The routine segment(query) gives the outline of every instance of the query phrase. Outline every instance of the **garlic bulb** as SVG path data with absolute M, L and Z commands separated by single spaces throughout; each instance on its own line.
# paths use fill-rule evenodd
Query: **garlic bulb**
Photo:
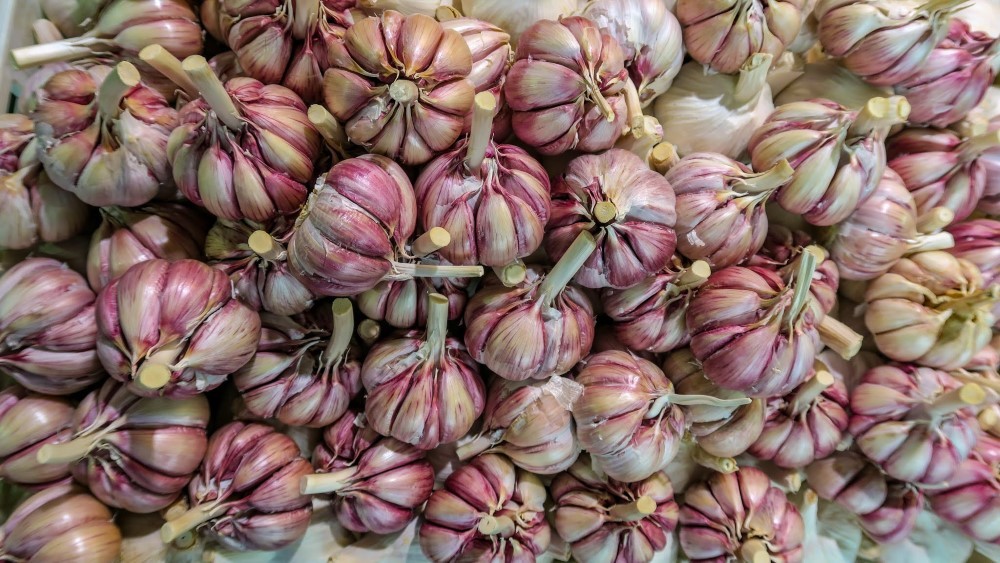
M 801 75 L 774 96 L 774 104 L 779 106 L 793 102 L 807 101 L 818 98 L 827 99 L 854 110 L 860 110 L 871 98 L 891 96 L 893 92 L 891 88 L 874 86 L 864 81 L 855 74 L 836 62 L 827 60 L 806 64 Z
M 484 20 L 466 17 L 447 19 L 441 22 L 443 28 L 453 30 L 461 34 L 469 47 L 472 55 L 472 70 L 468 77 L 472 82 L 477 94 L 487 92 L 491 94 L 496 103 L 497 108 L 493 117 L 493 134 L 498 139 L 507 139 L 511 132 L 511 112 L 503 93 L 503 87 L 506 82 L 506 76 L 514 59 L 514 49 L 508 32 Z M 474 115 L 467 115 L 466 120 L 466 130 L 470 129 Z
M 458 4 L 458 0 L 357 0 L 357 2 L 350 2 L 361 8 L 373 11 L 377 13 L 389 10 L 394 10 L 407 15 L 418 14 L 434 17 L 438 8 L 452 8 Z
M 640 101 L 644 107 L 650 105 L 655 98 L 669 89 L 683 62 L 685 51 L 680 23 L 662 0 L 588 0 L 580 14 L 595 21 L 598 25 L 611 31 L 625 52 L 626 67 L 636 87 Z
M 581 0 L 461 0 L 461 12 L 467 16 L 487 21 L 505 30 L 511 34 L 512 39 L 515 43 L 524 31 L 540 20 L 557 20 L 562 17 L 569 16 L 577 12 Z
M 978 267 L 983 277 L 983 282 L 987 287 L 1000 282 L 1000 221 L 988 219 L 977 219 L 949 226 L 947 231 L 954 237 L 955 246 L 948 251 L 959 258 L 967 260 Z
M 404 280 L 381 281 L 373 288 L 363 292 L 354 298 L 360 312 L 371 321 L 383 322 L 394 328 L 409 329 L 426 324 L 428 305 L 428 296 L 434 292 L 446 296 L 449 302 L 448 321 L 456 321 L 461 319 L 469 298 L 468 291 L 469 280 L 465 278 L 450 278 L 423 277 Z M 424 258 L 423 263 L 433 262 Z
M 46 488 L 71 476 L 68 464 L 42 464 L 37 461 L 37 451 L 44 445 L 67 440 L 72 429 L 74 406 L 64 399 L 31 393 L 16 384 L 0 391 L 0 426 L 3 430 L 0 434 L 0 477 L 6 481 L 28 487 Z
M 995 468 L 980 460 L 972 458 L 965 460 L 943 489 L 929 491 L 930 503 L 935 513 L 945 519 L 958 525 L 964 533 L 979 541 L 996 544 L 1000 539 L 996 524 L 1000 518 L 1000 483 Z
M 889 482 L 886 499 L 880 507 L 872 512 L 859 516 L 859 523 L 868 536 L 880 543 L 892 543 L 900 541 L 909 536 L 915 527 L 918 519 L 923 510 L 925 502 L 925 495 L 921 490 L 907 483 L 893 480 Z
M 861 455 L 851 451 L 833 453 L 830 457 L 814 461 L 805 470 L 809 487 L 822 498 L 835 502 L 855 514 L 862 515 L 872 513 L 883 505 L 887 497 L 889 488 L 888 479 L 880 469 Z
M 683 156 L 698 152 L 716 152 L 735 159 L 743 158 L 754 130 L 761 126 L 774 109 L 771 91 L 766 79 L 772 60 L 769 54 L 759 54 L 752 57 L 739 70 L 739 75 L 708 74 L 699 63 L 687 63 L 682 67 L 669 90 L 657 97 L 653 105 L 653 115 L 658 119 L 664 130 L 664 140 L 675 145 L 679 154 Z M 726 134 L 718 134 L 723 129 Z

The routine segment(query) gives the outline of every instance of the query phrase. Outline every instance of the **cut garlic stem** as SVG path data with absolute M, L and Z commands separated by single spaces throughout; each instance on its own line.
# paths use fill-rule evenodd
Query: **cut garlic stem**
M 186 58 L 182 63 L 182 68 L 196 86 L 206 102 L 224 124 L 233 131 L 240 131 L 244 125 L 236 106 L 221 80 L 215 74 L 204 57 L 199 55 L 193 55 Z
M 159 44 L 153 44 L 142 49 L 139 53 L 139 59 L 147 64 L 163 75 L 180 88 L 192 99 L 199 97 L 199 92 L 197 87 L 187 74 L 183 71 L 181 61 Z
M 628 77 L 625 82 L 624 94 L 627 111 L 628 125 L 631 133 L 634 138 L 640 138 L 649 136 L 654 134 L 653 130 L 647 126 L 647 121 L 643 113 L 642 108 L 641 101 L 634 82 Z
M 1000 393 L 1000 380 L 995 380 L 972 374 L 964 370 L 960 370 L 951 373 L 952 377 L 958 380 L 966 383 L 975 384 L 995 392 Z
M 981 428 L 993 435 L 1000 435 L 1000 417 L 994 409 L 984 409 L 979 414 L 977 418 Z
M 968 139 L 961 145 L 960 150 L 963 160 L 971 160 L 977 157 L 982 153 L 987 150 L 1000 146 L 1000 130 L 978 135 Z
M 677 278 L 676 284 L 680 286 L 692 286 L 699 285 L 709 278 L 712 272 L 709 263 L 703 260 L 697 260 Z
M 392 99 L 398 103 L 405 105 L 411 104 L 417 100 L 419 96 L 419 89 L 415 83 L 411 81 L 403 79 L 399 79 L 392 83 L 389 89 L 389 94 Z
M 527 269 L 523 263 L 519 261 L 500 267 L 494 267 L 493 271 L 502 284 L 508 287 L 513 287 L 523 282 L 526 278 Z
M 965 383 L 961 387 L 952 390 L 941 395 L 926 407 L 927 414 L 934 418 L 938 418 L 947 415 L 963 408 L 979 405 L 986 399 L 986 392 L 978 383 Z
M 424 257 L 448 246 L 451 242 L 451 236 L 449 232 L 443 228 L 439 227 L 434 227 L 421 235 L 411 243 L 411 255 L 417 258 Z
M 488 90 L 475 95 L 468 143 L 465 162 L 470 171 L 478 172 L 486 156 L 486 152 L 493 135 L 493 120 L 497 105 L 496 97 Z
M 310 106 L 307 112 L 307 116 L 311 123 L 316 127 L 327 144 L 330 148 L 340 151 L 348 142 L 348 138 L 342 126 L 324 106 L 315 104 Z
M 547 274 L 539 289 L 538 300 L 544 307 L 550 307 L 552 302 L 562 291 L 588 259 L 596 248 L 596 241 L 593 235 L 586 231 L 581 231 L 577 237 L 564 254 Z
M 49 444 L 44 445 L 36 452 L 36 461 L 41 464 L 67 464 L 75 462 L 87 456 L 91 450 L 92 451 L 96 444 L 104 438 L 104 433 L 90 436 L 83 436 L 63 443 Z
M 369 345 L 375 342 L 379 337 L 381 333 L 381 327 L 378 322 L 371 319 L 365 319 L 359 323 L 357 329 L 357 334 L 362 341 Z
M 292 8 L 293 8 L 292 34 L 296 39 L 301 40 L 305 39 L 309 34 L 312 24 L 316 21 L 320 8 L 320 0 L 294 0 Z
M 322 473 L 307 475 L 303 476 L 300 481 L 300 490 L 301 494 L 308 495 L 330 493 L 338 491 L 352 484 L 351 480 L 358 471 L 357 467 L 349 467 L 328 473 Z
M 671 143 L 665 141 L 656 144 L 652 149 L 650 153 L 649 162 L 650 168 L 660 174 L 665 174 L 673 165 L 677 163 L 680 159 L 675 146 Z
M 612 222 L 617 218 L 618 210 L 617 206 L 611 201 L 600 201 L 595 204 L 593 210 L 593 217 L 601 225 L 607 224 Z
M 336 298 L 332 305 L 333 325 L 331 335 L 324 353 L 323 359 L 327 365 L 340 360 L 348 350 L 354 330 L 354 321 L 353 306 L 350 300 L 345 298 Z
M 940 230 L 951 224 L 955 216 L 953 211 L 946 207 L 940 206 L 933 208 L 929 211 L 918 218 L 916 226 L 918 231 L 922 233 L 932 233 Z
M 481 266 L 464 266 L 442 265 L 420 264 L 396 262 L 392 262 L 392 267 L 397 273 L 407 277 L 482 277 L 486 270 Z
M 98 52 L 108 51 L 114 45 L 107 41 L 96 37 L 78 37 L 40 44 L 10 50 L 11 58 L 15 68 L 24 69 L 59 62 L 68 62 L 92 56 Z
M 139 370 L 137 377 L 137 383 L 144 388 L 151 390 L 156 390 L 161 389 L 169 383 L 171 378 L 171 370 L 166 365 L 155 362 L 151 362 L 147 360 Z
M 514 533 L 516 529 L 514 521 L 509 516 L 503 516 L 495 517 L 491 515 L 486 515 L 480 519 L 477 528 L 480 533 L 484 535 L 498 535 L 504 537 L 508 537 Z
M 117 64 L 107 76 L 101 85 L 98 92 L 98 107 L 101 114 L 105 119 L 113 119 L 118 117 L 122 111 L 121 106 L 122 98 L 138 84 L 142 78 L 135 66 L 125 60 Z
M 718 408 L 736 408 L 751 403 L 752 399 L 745 397 L 733 399 L 721 399 L 707 395 L 701 395 L 693 394 L 689 395 L 668 393 L 660 396 L 654 400 L 644 417 L 648 419 L 658 417 L 667 406 L 672 405 L 695 406 L 710 406 Z
M 907 244 L 905 253 L 906 255 L 935 250 L 945 250 L 954 247 L 955 243 L 953 235 L 948 232 L 939 232 L 933 234 L 921 235 Z
M 871 98 L 858 113 L 853 124 L 849 128 L 849 134 L 862 136 L 868 135 L 877 130 L 887 132 L 892 126 L 904 123 L 909 115 L 910 111 L 910 105 L 903 96 L 892 96 L 888 98 L 879 97 Z
M 269 261 L 276 261 L 284 259 L 286 252 L 284 247 L 275 238 L 265 231 L 261 230 L 256 230 L 248 238 L 247 244 L 252 251 L 262 258 Z
M 59 41 L 64 39 L 57 26 L 48 19 L 41 18 L 36 20 L 32 24 L 32 31 L 36 44 L 41 44 Z
M 798 318 L 806 304 L 810 296 L 810 288 L 817 265 L 817 253 L 812 250 L 813 247 L 809 246 L 799 255 L 799 265 L 794 280 L 794 291 L 792 301 L 787 313 L 786 321 L 790 324 L 794 324 Z
M 748 59 L 741 68 L 734 91 L 733 97 L 738 104 L 745 105 L 761 96 L 767 81 L 767 76 L 771 67 L 773 56 L 767 53 L 756 53 Z
M 824 391 L 835 383 L 835 378 L 829 371 L 821 370 L 816 372 L 814 376 L 801 385 L 794 395 L 791 404 L 791 411 L 793 415 L 797 415 L 806 410 L 813 401 L 821 395 Z
M 427 311 L 426 328 L 426 340 L 431 350 L 431 357 L 436 357 L 446 349 L 445 343 L 447 336 L 447 326 L 449 314 L 449 301 L 447 297 L 438 293 L 433 293 L 428 296 L 429 302 Z
M 742 179 L 740 183 L 748 188 L 746 192 L 756 194 L 773 191 L 782 186 L 793 176 L 794 170 L 790 165 L 786 159 L 782 159 L 775 166 L 768 170 L 758 174 L 752 174 Z
M 641 520 L 656 511 L 657 505 L 655 501 L 652 497 L 644 495 L 629 503 L 614 505 L 609 510 L 609 517 L 613 520 L 624 522 L 631 522 Z
M 859 352 L 863 343 L 863 336 L 859 334 L 842 322 L 827 314 L 817 326 L 821 341 L 845 360 L 850 360 Z
M 493 446 L 494 440 L 489 435 L 482 435 L 467 443 L 456 448 L 456 454 L 459 460 L 465 461 L 478 455 Z
M 735 459 L 731 457 L 720 457 L 709 453 L 696 444 L 691 451 L 692 460 L 699 465 L 717 472 L 727 474 L 732 473 L 738 470 L 738 465 Z
M 739 554 L 740 558 L 743 563 L 769 563 L 771 558 L 766 546 L 762 540 L 756 539 L 752 539 L 743 543 L 739 550 Z
M 227 507 L 223 505 L 219 505 L 214 507 L 209 507 L 197 506 L 189 510 L 177 518 L 166 522 L 161 528 L 160 533 L 162 542 L 169 544 L 185 533 L 194 530 L 200 525 L 217 517 L 226 511 Z

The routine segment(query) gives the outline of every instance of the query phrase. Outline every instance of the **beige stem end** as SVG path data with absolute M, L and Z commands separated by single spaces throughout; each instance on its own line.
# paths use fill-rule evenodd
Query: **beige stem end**
M 146 363 L 140 368 L 137 379 L 138 383 L 143 387 L 147 389 L 154 390 L 161 389 L 167 385 L 171 379 L 171 372 L 169 368 L 163 364 L 153 363 Z
M 248 245 L 252 251 L 265 260 L 273 261 L 280 260 L 285 251 L 282 245 L 268 233 L 262 230 L 256 230 L 248 238 Z
M 849 360 L 855 356 L 860 350 L 863 343 L 863 337 L 845 324 L 829 315 L 817 326 L 822 342 L 827 346 L 833 350 L 844 359 Z
M 364 319 L 357 325 L 357 334 L 362 341 L 369 345 L 375 342 L 379 337 L 381 333 L 381 327 L 378 322 L 371 319 Z
M 921 233 L 932 233 L 940 230 L 951 224 L 955 216 L 953 211 L 946 207 L 939 206 L 932 209 L 918 218 L 917 223 L 917 230 Z
M 523 263 L 517 262 L 501 267 L 494 267 L 493 271 L 502 284 L 508 287 L 513 287 L 523 282 L 526 278 L 527 270 Z
M 961 409 L 978 405 L 985 401 L 986 397 L 985 389 L 976 383 L 967 383 L 958 388 L 943 394 L 934 400 L 926 409 L 929 415 L 933 417 L 943 416 Z
M 166 522 L 161 528 L 161 540 L 168 544 L 173 542 L 186 533 L 196 529 L 200 525 L 213 519 L 226 510 L 225 507 L 219 506 L 211 508 L 196 506 L 175 519 Z
M 655 512 L 657 508 L 657 504 L 654 499 L 648 496 L 642 496 L 632 502 L 613 506 L 609 510 L 609 516 L 611 519 L 623 522 L 627 522 L 640 520 Z
M 315 104 L 310 106 L 307 112 L 307 116 L 310 121 L 318 130 L 328 146 L 336 150 L 341 150 L 348 142 L 348 137 L 342 126 L 326 108 L 321 105 Z
M 665 174 L 670 168 L 678 162 L 680 158 L 674 145 L 668 142 L 660 142 L 655 145 L 650 152 L 649 163 L 651 169 L 661 174 Z
M 413 241 L 411 245 L 411 255 L 418 258 L 426 256 L 448 246 L 451 242 L 451 236 L 449 232 L 443 228 L 439 227 L 433 227 Z
M 47 19 L 36 19 L 32 24 L 32 30 L 36 44 L 43 44 L 62 40 L 64 38 L 62 34 L 54 23 Z
M 182 68 L 196 86 L 207 103 L 227 127 L 234 131 L 240 131 L 243 126 L 238 109 L 222 82 L 214 72 L 204 57 L 199 55 L 193 55 L 186 58 L 182 63 Z
M 174 55 L 158 44 L 153 44 L 142 49 L 139 53 L 139 58 L 169 79 L 186 93 L 191 100 L 199 96 L 199 92 L 197 87 L 183 69 L 181 62 Z
M 512 534 L 515 530 L 515 525 L 512 519 L 507 516 L 503 516 L 495 517 L 491 515 L 486 515 L 479 522 L 477 528 L 480 533 L 484 535 L 498 535 L 506 537 Z
M 761 540 L 754 539 L 744 542 L 740 548 L 739 553 L 740 558 L 743 563 L 769 563 L 771 558 L 766 546 Z
M 497 99 L 491 92 L 485 91 L 475 95 L 472 113 L 472 118 L 465 162 L 470 172 L 479 170 L 485 158 L 488 146 L 493 136 L 493 121 L 497 106 Z
M 729 474 L 738 470 L 738 465 L 735 459 L 731 457 L 720 457 L 709 453 L 699 446 L 696 445 L 692 451 L 692 460 L 699 465 L 720 473 Z
M 701 260 L 697 260 L 691 264 L 691 266 L 681 274 L 677 281 L 678 285 L 686 286 L 700 284 L 706 280 L 711 276 L 711 268 L 707 261 Z
M 610 223 L 616 219 L 618 212 L 617 206 L 612 201 L 600 201 L 595 204 L 593 210 L 593 216 L 599 224 L 606 224 Z

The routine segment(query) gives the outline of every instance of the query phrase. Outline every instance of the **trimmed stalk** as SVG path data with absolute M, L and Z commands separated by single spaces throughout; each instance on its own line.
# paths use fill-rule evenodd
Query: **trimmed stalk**
M 475 94 L 469 137 L 465 162 L 469 170 L 475 171 L 479 170 L 485 158 L 487 149 L 492 139 L 494 114 L 497 106 L 496 97 L 490 92 L 486 91 Z
M 766 81 L 773 57 L 770 53 L 756 53 L 748 60 L 740 70 L 739 76 L 735 87 L 733 97 L 740 104 L 746 104 L 760 96 Z
M 75 462 L 87 456 L 93 449 L 105 436 L 105 431 L 92 436 L 83 436 L 63 443 L 47 444 L 41 447 L 36 454 L 36 461 L 41 464 L 66 464 Z
M 164 364 L 152 362 L 146 362 L 140 369 L 138 373 L 137 380 L 138 384 L 147 389 L 154 390 L 161 389 L 169 383 L 171 378 L 171 370 Z
M 177 518 L 166 522 L 161 528 L 161 540 L 165 543 L 171 543 L 184 534 L 195 529 L 200 525 L 213 519 L 224 513 L 227 507 L 223 505 L 213 507 L 197 506 L 187 511 Z
M 954 212 L 948 208 L 939 206 L 932 209 L 918 218 L 916 225 L 917 231 L 921 233 L 933 233 L 947 227 L 954 219 Z
M 548 273 L 540 286 L 538 294 L 538 301 L 545 307 L 550 307 L 552 302 L 562 291 L 588 259 L 597 246 L 594 236 L 585 230 L 580 233 L 561 258 Z
M 60 62 L 69 62 L 92 56 L 98 52 L 111 51 L 114 45 L 103 39 L 92 37 L 78 37 L 13 49 L 10 53 L 14 67 L 18 69 L 25 69 Z
M 978 375 L 975 375 L 963 369 L 952 373 L 950 375 L 959 381 L 966 383 L 978 385 L 978 386 L 989 389 L 1000 394 L 1000 380 L 989 379 Z
M 515 286 L 523 282 L 526 278 L 527 269 L 522 262 L 518 261 L 502 267 L 494 267 L 493 271 L 504 286 L 511 287 Z
M 655 134 L 653 130 L 648 124 L 643 113 L 642 108 L 641 101 L 635 85 L 631 79 L 627 79 L 625 83 L 624 94 L 627 111 L 628 125 L 633 137 L 638 139 L 644 137 Z
M 905 255 L 908 255 L 923 252 L 937 250 L 945 250 L 954 247 L 955 243 L 953 235 L 948 232 L 939 232 L 934 234 L 920 235 L 907 244 Z
M 756 539 L 745 541 L 740 548 L 739 553 L 741 560 L 745 563 L 769 563 L 771 558 L 766 546 L 762 540 Z
M 498 535 L 502 537 L 507 537 L 513 534 L 516 529 L 514 521 L 509 516 L 503 516 L 495 517 L 491 515 L 486 515 L 480 521 L 477 527 L 479 532 L 484 535 Z
M 98 92 L 98 107 L 100 112 L 105 119 L 115 119 L 121 114 L 121 102 L 126 94 L 139 84 L 141 77 L 135 66 L 126 60 L 117 64 L 101 85 Z
M 707 261 L 701 260 L 697 260 L 678 277 L 674 285 L 681 287 L 685 287 L 701 285 L 711 276 L 711 268 Z
M 451 243 L 451 236 L 449 232 L 443 228 L 439 227 L 434 227 L 423 234 L 413 241 L 411 245 L 411 254 L 413 257 L 420 258 L 433 253 L 447 246 Z
M 357 472 L 357 467 L 348 467 L 340 470 L 328 473 L 321 473 L 303 476 L 300 482 L 300 492 L 305 495 L 332 493 L 340 490 L 352 484 L 351 480 Z
M 441 355 L 446 350 L 447 327 L 449 312 L 449 301 L 447 297 L 438 293 L 429 294 L 429 303 L 427 312 L 426 329 L 426 342 L 431 352 L 430 356 L 435 358 Z
M 637 499 L 629 503 L 612 506 L 609 510 L 609 518 L 621 522 L 632 522 L 640 520 L 652 514 L 656 511 L 657 505 L 654 499 L 648 496 L 641 496 Z
M 827 315 L 817 326 L 821 341 L 845 360 L 850 360 L 860 351 L 863 341 L 863 336 L 854 331 L 845 324 L 831 316 Z
M 381 327 L 378 322 L 371 319 L 365 319 L 358 324 L 357 333 L 360 339 L 367 344 L 370 345 L 378 339 L 381 333 Z
M 414 82 L 407 80 L 402 79 L 394 81 L 389 90 L 389 94 L 392 99 L 398 103 L 404 105 L 409 105 L 415 102 L 419 97 L 419 88 Z
M 65 39 L 54 23 L 47 19 L 42 18 L 35 20 L 32 24 L 32 31 L 36 44 L 41 44 L 59 41 Z
M 835 383 L 835 377 L 828 371 L 821 370 L 816 372 L 814 376 L 805 382 L 794 395 L 791 404 L 792 415 L 797 416 L 807 409 L 811 403 L 823 393 L 827 389 Z
M 282 260 L 287 256 L 285 248 L 275 238 L 265 231 L 261 230 L 256 230 L 248 238 L 247 244 L 251 250 L 263 259 L 269 261 L 275 261 Z
M 182 63 L 182 68 L 197 87 L 201 95 L 209 106 L 226 126 L 233 131 L 238 131 L 242 129 L 243 123 L 237 108 L 222 82 L 215 74 L 204 57 L 199 55 L 193 55 L 186 58 Z
M 662 411 L 668 406 L 672 405 L 691 406 L 709 406 L 719 408 L 737 408 L 751 403 L 752 399 L 745 397 L 734 399 L 722 399 L 706 395 L 699 395 L 695 394 L 689 395 L 668 393 L 660 396 L 651 405 L 644 418 L 655 418 L 661 415 Z
M 310 121 L 318 130 L 328 146 L 332 149 L 338 151 L 342 150 L 344 146 L 348 144 L 348 137 L 342 126 L 324 106 L 315 104 L 310 106 L 307 112 L 307 116 Z
M 328 366 L 341 360 L 348 350 L 354 330 L 354 321 L 353 306 L 350 300 L 345 298 L 338 298 L 332 303 L 333 329 L 331 335 L 323 355 L 323 359 Z
M 994 409 L 987 409 L 982 411 L 981 411 L 977 417 L 980 427 L 985 431 L 996 436 L 1000 431 L 1000 417 Z
M 141 60 L 162 74 L 186 93 L 191 100 L 199 96 L 198 88 L 183 69 L 181 61 L 159 44 L 153 44 L 142 49 L 138 55 Z
M 729 474 L 738 470 L 738 465 L 735 459 L 731 457 L 720 457 L 709 453 L 699 446 L 695 445 L 691 451 L 692 460 L 700 466 L 710 469 L 719 473 Z
M 865 136 L 876 130 L 887 130 L 895 125 L 904 123 L 910 112 L 910 105 L 903 96 L 892 96 L 888 98 L 878 97 L 870 99 L 858 113 L 853 124 L 849 128 L 849 134 Z
M 595 204 L 593 210 L 593 215 L 599 224 L 603 225 L 611 223 L 617 218 L 618 210 L 616 205 L 610 201 L 600 201 Z
M 402 280 L 412 277 L 482 277 L 486 270 L 481 266 L 463 266 L 441 265 L 417 264 L 397 262 L 393 261 L 392 266 L 396 273 L 403 276 Z M 398 279 L 391 275 L 385 279 Z
M 947 415 L 964 408 L 981 404 L 986 398 L 986 393 L 984 389 L 976 383 L 966 383 L 960 387 L 943 394 L 937 398 L 925 408 L 926 413 L 933 418 L 940 418 Z
M 649 163 L 651 169 L 661 174 L 665 174 L 671 167 L 677 163 L 680 159 L 675 146 L 671 143 L 664 141 L 655 145 L 650 152 Z
M 794 279 L 795 287 L 791 303 L 787 312 L 786 319 L 790 326 L 795 323 L 805 306 L 810 295 L 810 288 L 817 265 L 817 253 L 812 251 L 814 247 L 809 246 L 800 254 L 798 268 Z
M 761 173 L 751 175 L 741 180 L 740 184 L 745 187 L 747 193 L 755 194 L 771 192 L 777 189 L 787 183 L 794 173 L 794 169 L 790 165 L 786 159 L 783 159 L 772 168 Z

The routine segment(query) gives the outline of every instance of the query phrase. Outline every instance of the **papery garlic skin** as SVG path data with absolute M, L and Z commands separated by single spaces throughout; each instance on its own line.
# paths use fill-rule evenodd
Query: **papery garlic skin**
M 490 92 L 499 106 L 495 113 L 493 124 L 494 137 L 503 140 L 511 135 L 511 111 L 505 100 L 503 88 L 506 82 L 506 75 L 514 59 L 514 47 L 511 42 L 511 37 L 508 31 L 486 21 L 470 17 L 459 17 L 441 22 L 442 28 L 456 31 L 465 39 L 472 56 L 472 70 L 468 77 L 473 84 L 476 93 Z M 470 129 L 472 118 L 471 114 L 466 117 L 465 129 Z
M 644 563 L 651 561 L 656 553 L 666 550 L 672 541 L 672 532 L 676 528 L 679 509 L 675 501 L 673 487 L 665 473 L 658 472 L 643 480 L 633 483 L 623 483 L 608 479 L 595 472 L 585 458 L 581 458 L 578 462 L 555 478 L 549 488 L 556 506 L 553 521 L 556 531 L 563 540 L 570 543 L 573 555 L 577 560 L 599 563 L 610 563 L 621 561 Z M 635 507 L 634 511 L 621 509 Z
M 563 17 L 570 16 L 578 11 L 580 0 L 460 0 L 461 12 L 467 16 L 488 21 L 510 33 L 514 42 L 532 25 L 541 20 L 557 20 Z
M 70 477 L 70 468 L 68 464 L 39 464 L 36 458 L 37 451 L 44 445 L 67 439 L 71 431 L 74 407 L 64 399 L 31 393 L 19 386 L 13 385 L 0 392 L 0 447 L 0 479 L 23 486 L 44 488 Z
M 944 519 L 959 526 L 963 532 L 978 541 L 993 543 L 1000 541 L 1000 532 L 997 528 L 998 516 L 1000 509 L 1000 485 L 995 468 L 980 460 L 971 458 L 964 461 L 943 489 L 929 491 L 930 504 L 935 513 Z
M 973 405 L 968 405 L 945 412 L 935 412 L 935 400 L 949 392 L 960 388 L 961 384 L 945 372 L 906 364 L 875 367 L 868 371 L 852 392 L 850 405 L 852 414 L 849 429 L 861 451 L 891 477 L 922 485 L 936 485 L 950 478 L 975 445 L 978 430 Z
M 443 488 L 434 492 L 427 503 L 419 530 L 419 542 L 424 555 L 436 563 L 461 560 L 480 561 L 533 561 L 548 549 L 551 538 L 551 530 L 545 516 L 546 489 L 536 475 L 515 467 L 504 455 L 485 454 L 456 469 L 445 482 Z
M 112 522 L 112 515 L 108 508 L 78 487 L 71 485 L 58 485 L 46 489 L 26 499 L 13 511 L 0 529 L 0 558 L 16 561 L 86 561 L 90 563 L 113 563 L 119 560 L 122 541 L 121 530 Z
M 699 0 L 677 0 L 675 11 L 684 31 L 685 44 L 693 59 L 719 73 L 734 73 L 752 56 L 759 53 L 767 53 L 777 58 L 798 35 L 803 17 L 804 0 L 763 1 L 759 0 L 742 1 L 734 4 L 729 2 L 703 2 Z
M 833 101 L 848 108 L 859 111 L 872 98 L 889 96 L 893 94 L 892 88 L 874 86 L 864 81 L 855 74 L 834 61 L 825 60 L 806 64 L 801 75 L 790 83 L 774 96 L 774 103 L 779 106 L 793 102 L 798 102 L 821 98 Z
M 851 512 L 860 515 L 869 514 L 879 509 L 887 499 L 889 489 L 887 479 L 878 467 L 867 460 L 861 455 L 850 451 L 834 453 L 829 457 L 815 461 L 805 468 L 808 484 L 820 497 L 837 503 Z
M 867 305 L 864 317 L 865 325 L 874 336 L 875 343 L 881 353 L 894 360 L 948 370 L 961 368 L 991 339 L 991 327 L 995 321 L 992 310 L 1000 298 L 998 285 L 986 286 L 979 268 L 972 263 L 943 251 L 929 251 L 911 255 L 900 260 L 885 274 L 871 281 L 865 294 Z
M 230 281 L 224 273 L 200 262 L 186 259 L 171 263 L 159 258 L 137 264 L 102 290 L 97 300 L 98 355 L 104 368 L 115 378 L 129 385 L 129 390 L 141 396 L 166 396 L 181 398 L 203 393 L 221 385 L 229 375 L 248 362 L 255 351 L 261 332 L 260 316 L 232 297 Z M 145 382 L 151 374 L 150 386 Z
M 687 488 L 679 517 L 679 537 L 682 550 L 693 561 L 726 561 L 738 558 L 752 562 L 754 553 L 762 551 L 766 556 L 791 563 L 805 560 L 802 545 L 804 529 L 801 516 L 782 491 L 772 485 L 766 474 L 754 467 L 747 467 L 730 474 L 714 473 L 705 481 Z
M 377 17 L 366 18 L 356 23 L 345 33 L 342 47 L 331 54 L 333 65 L 324 73 L 324 102 L 332 114 L 345 124 L 345 131 L 352 142 L 362 145 L 372 153 L 385 155 L 406 165 L 422 164 L 448 148 L 462 132 L 466 114 L 472 106 L 475 89 L 469 75 L 472 71 L 471 51 L 459 32 L 442 27 L 436 20 L 421 14 L 405 16 L 390 9 Z
M 746 153 L 751 137 L 775 109 L 771 90 L 766 80 L 772 59 L 770 55 L 762 54 L 753 57 L 741 68 L 738 76 L 706 73 L 702 65 L 690 61 L 682 67 L 669 89 L 654 100 L 653 114 L 664 128 L 664 140 L 675 145 L 679 154 L 684 156 L 700 152 L 715 152 L 734 159 L 742 158 Z M 724 125 L 725 135 L 718 134 L 720 123 Z
M 650 105 L 656 97 L 668 91 L 683 62 L 685 52 L 681 27 L 673 13 L 662 0 L 590 0 L 583 8 L 582 15 L 591 19 L 600 26 L 610 30 L 624 50 L 627 70 L 636 87 L 640 101 L 644 107 Z
M 676 235 L 673 229 L 677 219 L 674 190 L 667 179 L 651 170 L 636 154 L 615 148 L 599 155 L 582 155 L 572 160 L 554 187 L 551 216 L 547 226 L 545 247 L 552 260 L 560 259 L 582 230 L 588 230 L 595 238 L 598 246 L 574 277 L 575 281 L 585 287 L 595 288 L 612 287 L 622 289 L 635 285 L 666 266 L 675 250 Z
M 512 126 L 518 138 L 544 155 L 557 155 L 573 149 L 583 152 L 598 152 L 611 148 L 629 126 L 625 89 L 629 80 L 622 47 L 612 35 L 587 18 L 573 15 L 556 21 L 542 19 L 530 27 L 519 40 L 515 62 L 509 72 L 505 92 L 506 100 L 513 111 Z
M 983 278 L 983 282 L 987 287 L 1000 282 L 1000 221 L 989 219 L 977 219 L 950 225 L 947 229 L 955 239 L 955 246 L 948 251 L 957 257 L 968 261 L 977 266 Z
M 0 171 L 7 172 L 14 172 L 23 167 L 22 160 L 22 155 L 35 137 L 34 130 L 34 123 L 28 116 L 14 113 L 0 114 Z
M 625 352 L 607 351 L 589 357 L 575 379 L 585 389 L 573 412 L 577 425 L 577 433 L 584 450 L 590 453 L 595 465 L 610 477 L 623 482 L 633 482 L 647 478 L 671 461 L 677 453 L 684 428 L 684 413 L 678 406 L 670 404 L 668 395 L 673 392 L 673 386 L 656 365 Z
M 83 277 L 61 262 L 48 258 L 27 258 L 6 270 L 0 279 L 0 370 L 28 389 L 50 395 L 67 395 L 80 391 L 105 378 L 95 347 L 97 329 L 94 319 L 94 294 Z

